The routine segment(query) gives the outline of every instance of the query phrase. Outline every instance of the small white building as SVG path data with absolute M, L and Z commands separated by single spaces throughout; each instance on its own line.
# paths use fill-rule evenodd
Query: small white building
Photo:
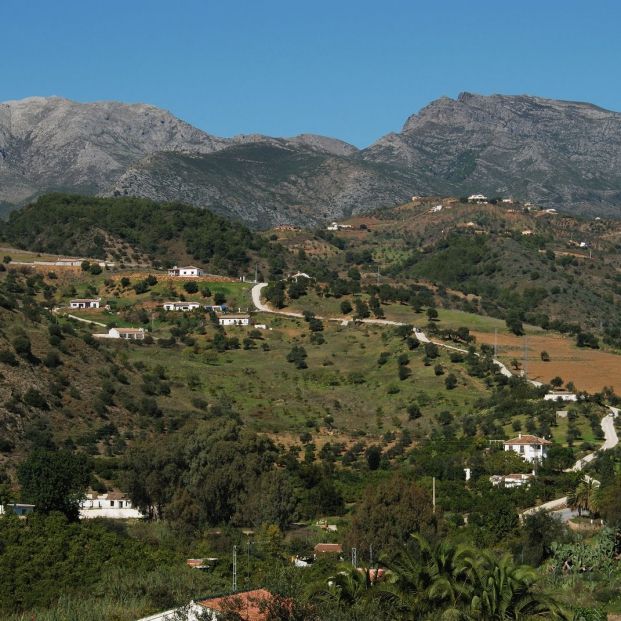
M 111 328 L 108 333 L 107 338 L 113 338 L 129 340 L 144 340 L 145 336 L 145 332 L 144 328 Z
M 480 194 L 474 194 L 469 196 L 468 198 L 468 202 L 473 203 L 484 203 L 488 201 L 488 199 L 485 195 L 478 193 Z
M 111 492 L 100 495 L 94 492 L 87 494 L 85 499 L 80 503 L 80 518 L 85 519 L 90 519 L 98 517 L 117 519 L 144 518 L 143 514 L 132 506 L 131 500 L 122 492 Z
M 201 305 L 197 302 L 179 301 L 173 301 L 169 302 L 165 302 L 163 305 L 164 310 L 171 311 L 180 311 L 184 312 L 191 311 L 198 309 Z
M 172 277 L 199 277 L 204 275 L 206 273 L 201 268 L 194 266 L 189 266 L 179 267 L 175 266 L 168 270 L 168 275 Z
M 505 451 L 513 451 L 517 453 L 526 461 L 531 463 L 540 462 L 547 457 L 547 448 L 552 442 L 542 438 L 532 435 L 520 433 L 518 437 L 503 442 Z
M 246 314 L 226 314 L 218 317 L 218 321 L 220 326 L 246 326 L 250 325 L 250 315 Z
M 544 395 L 544 401 L 555 401 L 572 402 L 576 402 L 578 399 L 576 394 L 568 391 L 552 391 Z
M 93 308 L 97 309 L 100 308 L 101 298 L 92 299 L 84 298 L 86 299 L 81 299 L 72 299 L 70 302 L 70 308 L 75 309 L 86 309 Z
M 498 475 L 493 475 L 489 478 L 493 486 L 497 486 L 504 487 L 509 489 L 523 486 L 529 483 L 534 478 L 534 474 L 526 474 L 522 473 L 520 474 Z

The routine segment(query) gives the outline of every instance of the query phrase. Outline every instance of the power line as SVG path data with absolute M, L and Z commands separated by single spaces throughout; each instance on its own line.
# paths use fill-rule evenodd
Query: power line
M 235 544 L 233 547 L 233 568 L 232 587 L 232 591 L 235 592 L 237 591 L 237 547 Z

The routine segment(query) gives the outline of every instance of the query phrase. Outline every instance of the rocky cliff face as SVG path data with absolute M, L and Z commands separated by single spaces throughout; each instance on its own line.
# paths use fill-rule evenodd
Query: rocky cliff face
M 387 135 L 362 152 L 341 140 L 308 134 L 285 139 L 249 134 L 226 139 L 212 136 L 151 105 L 108 102 L 82 104 L 59 98 L 32 98 L 0 104 L 0 210 L 23 204 L 43 192 L 57 190 L 108 195 L 129 194 L 157 199 L 186 201 L 263 227 L 282 222 L 315 223 L 394 204 L 414 194 L 468 194 L 474 192 L 515 197 L 573 213 L 621 217 L 621 114 L 582 103 L 556 101 L 526 96 L 482 96 L 463 93 L 458 99 L 440 98 L 409 118 L 400 132 Z
M 511 195 L 575 213 L 596 213 L 619 217 L 621 211 L 621 114 L 605 110 L 589 104 L 545 99 L 527 96 L 483 96 L 463 93 L 457 99 L 443 98 L 435 101 L 407 120 L 401 132 L 387 135 L 360 154 L 365 160 L 383 162 L 418 172 L 421 192 L 460 193 L 483 192 L 489 195 Z

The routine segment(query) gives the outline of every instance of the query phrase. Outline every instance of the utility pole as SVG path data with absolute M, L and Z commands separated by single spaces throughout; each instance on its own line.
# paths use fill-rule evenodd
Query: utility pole
M 495 328 L 494 331 L 494 357 L 496 360 L 497 356 L 497 328 Z
M 232 587 L 232 591 L 235 592 L 237 591 L 237 547 L 235 544 L 233 547 L 233 570 Z
M 357 566 L 357 548 L 353 547 L 351 553 L 352 561 L 352 565 L 355 569 Z
M 435 515 L 436 503 L 436 492 L 435 475 L 432 479 L 432 500 L 433 512 Z
M 373 549 L 371 544 L 370 543 L 369 550 L 369 565 L 372 565 L 373 561 Z
M 250 548 L 251 542 L 249 537 L 248 536 L 247 543 L 247 560 L 246 581 L 246 588 L 250 587 L 249 586 L 250 580 Z
M 255 284 L 258 283 L 258 264 L 255 264 L 255 281 L 254 279 Z
M 528 378 L 528 345 L 527 336 L 525 333 L 524 338 L 524 377 Z
M 379 265 L 378 263 L 377 270 L 377 284 L 379 287 L 380 283 L 380 272 Z

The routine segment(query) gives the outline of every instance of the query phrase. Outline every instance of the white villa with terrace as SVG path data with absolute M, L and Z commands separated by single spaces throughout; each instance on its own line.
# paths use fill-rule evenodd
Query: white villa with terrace
M 547 449 L 551 442 L 543 438 L 532 435 L 520 433 L 518 437 L 508 440 L 504 442 L 504 450 L 509 451 L 511 450 L 517 453 L 525 460 L 531 463 L 540 462 L 547 457 Z
M 189 266 L 179 267 L 175 266 L 168 270 L 168 275 L 172 277 L 199 277 L 204 275 L 206 273 L 201 268 L 194 266 Z
M 81 502 L 80 507 L 80 518 L 87 519 L 102 517 L 116 519 L 143 518 L 143 514 L 132 506 L 131 500 L 122 492 L 110 492 L 101 495 L 94 492 L 86 494 L 86 499 Z
M 136 340 L 144 340 L 145 336 L 145 332 L 144 328 L 118 328 L 114 327 L 109 329 L 108 333 L 97 333 L 93 334 L 93 337 L 104 339 L 113 339 Z
M 94 299 L 72 299 L 70 302 L 70 308 L 75 309 L 85 309 L 94 308 L 96 309 L 100 308 L 101 298 Z

